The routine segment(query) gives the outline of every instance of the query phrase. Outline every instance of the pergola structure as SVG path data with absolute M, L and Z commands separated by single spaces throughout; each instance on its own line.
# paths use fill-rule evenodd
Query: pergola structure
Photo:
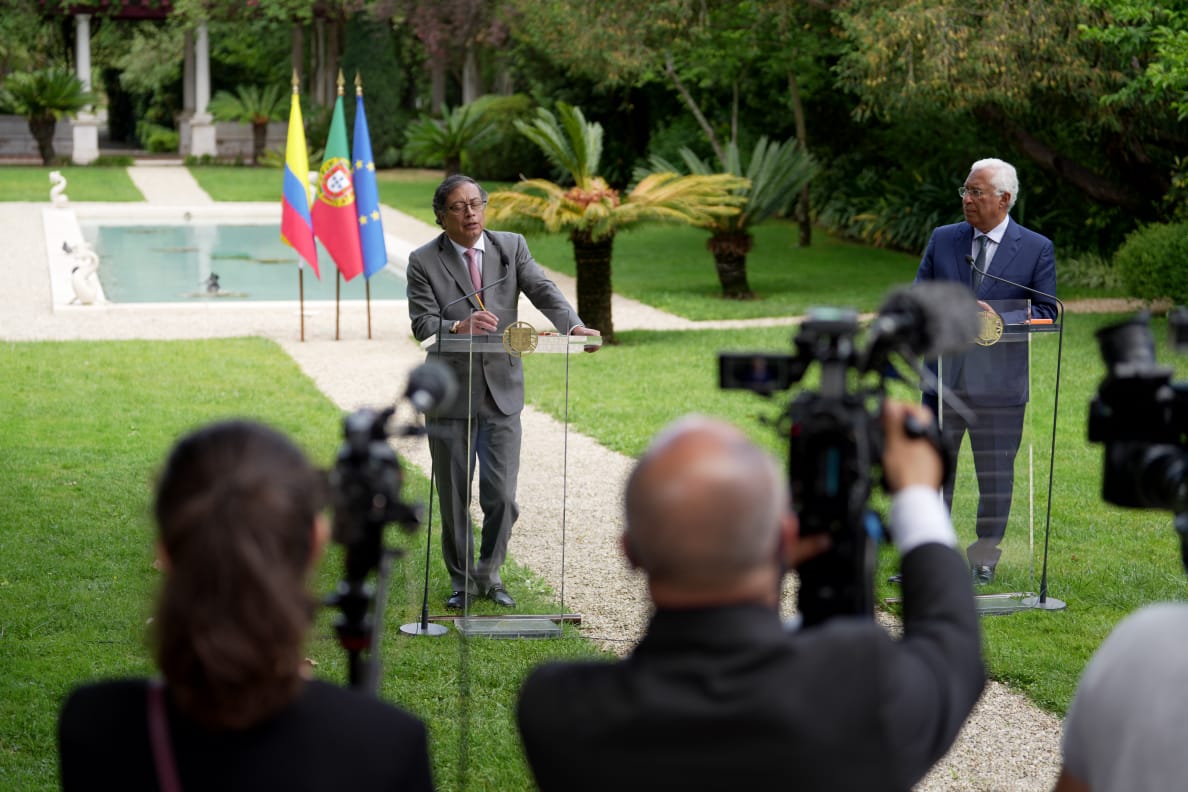
M 210 87 L 209 39 L 207 25 L 203 22 L 185 36 L 183 76 L 183 113 L 179 122 L 182 155 L 217 155 L 216 126 L 208 110 Z M 166 18 L 173 11 L 171 0 L 94 0 L 62 5 L 59 12 L 73 16 L 76 30 L 76 72 L 85 89 L 91 90 L 91 56 L 90 23 L 92 17 L 97 14 L 116 20 L 158 20 Z M 98 120 L 89 106 L 73 122 L 73 162 L 86 165 L 98 158 Z

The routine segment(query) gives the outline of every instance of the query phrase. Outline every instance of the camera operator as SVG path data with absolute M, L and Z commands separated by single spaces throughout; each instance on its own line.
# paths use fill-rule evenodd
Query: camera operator
M 146 790 L 283 789 L 290 790 L 369 789 L 432 790 L 425 725 L 407 713 L 362 694 L 308 678 L 303 651 L 316 606 L 306 584 L 328 537 L 325 479 L 284 435 L 256 422 L 232 421 L 211 424 L 182 438 L 171 451 L 156 490 L 157 549 L 164 575 L 152 627 L 153 650 L 163 681 L 140 679 L 109 681 L 77 688 L 65 702 L 58 725 L 62 788 Z
M 946 753 L 985 684 L 979 632 L 968 571 L 938 492 L 943 462 L 927 440 L 910 438 L 903 426 L 908 414 L 930 423 L 926 408 L 885 401 L 882 418 L 886 434 L 884 469 L 893 500 L 889 530 L 904 559 L 904 637 L 897 641 L 869 618 L 837 617 L 802 631 L 787 631 L 778 614 L 782 573 L 826 549 L 827 534 L 800 536 L 779 464 L 731 425 L 703 417 L 685 417 L 661 432 L 637 465 L 627 484 L 623 549 L 630 563 L 645 572 L 656 613 L 632 657 L 617 663 L 550 664 L 534 670 L 522 688 L 518 716 L 527 757 L 542 790 L 784 788 L 802 790 L 907 790 Z

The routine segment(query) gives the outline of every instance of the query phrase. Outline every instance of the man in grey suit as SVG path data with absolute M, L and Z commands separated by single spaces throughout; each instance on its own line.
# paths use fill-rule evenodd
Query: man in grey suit
M 550 663 L 535 670 L 526 679 L 519 699 L 518 722 L 527 758 L 542 792 L 597 790 L 908 790 L 947 752 L 985 684 L 979 625 L 965 564 L 939 494 L 942 459 L 928 440 L 909 436 L 904 426 L 907 415 L 927 423 L 933 419 L 924 406 L 885 402 L 883 470 L 893 498 L 888 530 L 903 559 L 903 636 L 896 639 L 872 619 L 841 617 L 792 632 L 779 619 L 782 574 L 828 547 L 827 534 L 800 535 L 780 465 L 733 426 L 703 417 L 685 417 L 660 434 L 638 463 L 627 484 L 623 549 L 630 564 L 644 572 L 655 613 L 632 656 L 617 662 Z
M 462 387 L 453 404 L 429 419 L 429 442 L 442 519 L 442 551 L 453 589 L 445 607 L 462 610 L 474 596 L 484 595 L 505 608 L 516 606 L 499 573 L 519 508 L 515 500 L 520 456 L 524 379 L 521 359 L 505 352 L 494 353 L 444 352 L 430 355 L 450 366 Z M 411 253 L 406 273 L 408 302 L 413 334 L 420 341 L 436 334 L 483 336 L 500 333 L 518 319 L 517 306 L 521 292 L 563 333 L 596 337 L 600 332 L 586 327 L 561 292 L 534 260 L 522 235 L 485 230 L 486 191 L 471 178 L 457 173 L 446 178 L 434 193 L 433 211 L 444 233 Z M 477 564 L 474 557 L 468 499 L 476 463 L 479 469 L 479 496 L 483 520 Z

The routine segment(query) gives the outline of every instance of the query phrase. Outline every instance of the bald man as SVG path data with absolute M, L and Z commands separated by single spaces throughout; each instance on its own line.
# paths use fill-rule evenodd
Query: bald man
M 929 423 L 926 408 L 888 402 L 884 411 L 886 480 L 894 493 L 889 530 L 903 558 L 904 634 L 898 641 L 868 618 L 836 618 L 804 631 L 787 631 L 778 614 L 782 573 L 826 548 L 827 536 L 799 536 L 780 465 L 733 426 L 705 417 L 686 417 L 663 430 L 640 460 L 627 483 L 623 549 L 630 563 L 645 573 L 655 612 L 646 633 L 630 657 L 615 663 L 556 663 L 533 670 L 522 688 L 517 717 L 527 756 L 541 790 L 684 789 L 909 790 L 947 750 L 982 691 L 984 675 L 969 573 L 940 496 L 942 462 L 927 441 L 909 438 L 902 426 L 909 411 Z

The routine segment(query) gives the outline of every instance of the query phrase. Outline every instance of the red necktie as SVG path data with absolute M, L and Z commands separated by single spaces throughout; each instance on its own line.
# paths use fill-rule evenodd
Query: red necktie
M 468 261 L 470 275 L 472 283 L 477 293 L 477 295 L 481 300 L 482 281 L 477 262 L 477 252 L 473 249 L 466 249 L 465 254 Z

